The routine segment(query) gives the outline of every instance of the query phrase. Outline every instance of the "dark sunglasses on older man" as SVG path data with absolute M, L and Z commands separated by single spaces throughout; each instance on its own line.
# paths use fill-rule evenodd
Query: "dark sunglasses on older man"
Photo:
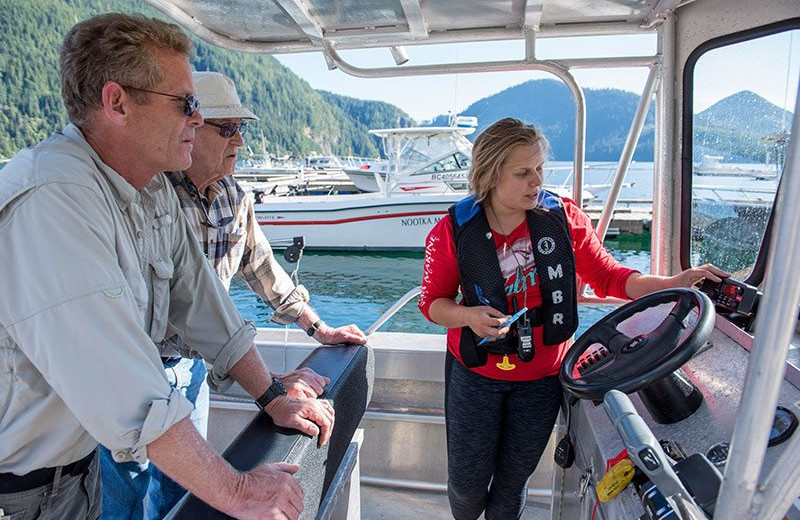
M 238 123 L 233 122 L 229 122 L 221 124 L 215 123 L 205 119 L 204 123 L 211 126 L 218 128 L 219 135 L 223 138 L 230 138 L 234 136 L 237 131 L 242 135 L 246 133 L 249 125 L 245 120 Z
M 134 90 L 163 96 L 183 101 L 184 105 L 183 108 L 183 112 L 186 117 L 191 117 L 199 107 L 199 102 L 197 97 L 193 94 L 183 95 L 178 95 L 154 91 L 136 87 L 123 85 L 119 85 L 125 89 Z

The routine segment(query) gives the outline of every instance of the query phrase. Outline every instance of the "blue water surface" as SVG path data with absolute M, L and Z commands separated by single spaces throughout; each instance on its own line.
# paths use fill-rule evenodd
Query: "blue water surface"
M 305 252 L 299 264 L 299 281 L 310 291 L 312 304 L 327 323 L 333 326 L 355 323 L 363 329 L 367 328 L 404 294 L 421 283 L 423 260 L 423 253 L 365 253 Z M 641 237 L 623 236 L 613 240 L 607 240 L 606 244 L 613 256 L 625 265 L 643 272 L 650 272 L 650 236 L 646 235 Z M 241 282 L 234 280 L 229 291 L 243 317 L 261 327 L 282 327 L 268 321 L 273 311 Z M 427 321 L 418 310 L 415 298 L 382 326 L 381 331 L 398 332 L 443 333 L 445 329 Z M 579 334 L 612 309 L 607 306 L 581 306 Z M 282 266 L 290 273 L 295 265 L 286 263 L 277 251 Z

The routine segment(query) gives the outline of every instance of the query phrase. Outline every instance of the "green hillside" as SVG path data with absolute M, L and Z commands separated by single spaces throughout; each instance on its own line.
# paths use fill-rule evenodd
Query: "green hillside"
M 385 102 L 365 100 L 339 95 L 325 91 L 318 91 L 323 99 L 333 106 L 337 107 L 343 111 L 352 123 L 357 133 L 354 135 L 359 137 L 367 135 L 369 130 L 379 128 L 390 128 L 414 126 L 415 122 L 409 115 L 395 106 Z M 369 136 L 376 147 L 380 146 L 378 137 Z
M 236 82 L 241 98 L 262 120 L 254 129 L 263 132 L 265 145 L 270 153 L 304 155 L 314 152 L 325 154 L 377 156 L 378 148 L 365 129 L 384 125 L 389 121 L 411 120 L 407 114 L 385 103 L 364 102 L 318 92 L 270 56 L 230 52 L 195 40 L 197 53 L 193 65 L 196 70 L 216 70 L 231 76 Z M 0 30 L 3 35 L 3 49 L 0 53 L 0 156 L 11 156 L 19 149 L 41 140 L 66 123 L 66 113 L 61 103 L 58 75 L 58 50 L 64 35 L 74 23 L 95 14 L 111 11 L 140 12 L 152 16 L 165 17 L 140 1 L 36 0 L 3 0 L 0 4 Z M 359 105 L 363 108 L 356 118 L 352 116 Z M 370 114 L 377 118 L 373 125 Z

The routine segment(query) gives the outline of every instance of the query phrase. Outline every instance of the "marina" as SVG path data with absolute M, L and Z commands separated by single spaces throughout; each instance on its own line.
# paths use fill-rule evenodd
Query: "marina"
M 472 145 L 461 134 L 473 130 L 460 127 L 446 128 L 421 128 L 382 130 L 388 149 L 396 150 L 388 171 L 384 180 L 375 172 L 367 174 L 362 169 L 357 176 L 349 170 L 344 170 L 357 187 L 380 190 L 345 194 L 335 191 L 332 186 L 324 186 L 336 173 L 330 172 L 316 178 L 324 195 L 257 196 L 255 210 L 257 219 L 267 237 L 283 240 L 302 235 L 307 250 L 421 251 L 427 234 L 452 204 L 466 196 L 467 158 Z M 641 234 L 650 227 L 652 205 L 647 189 L 652 186 L 652 164 L 636 164 L 621 188 L 626 194 L 615 211 L 608 228 L 610 234 Z M 589 189 L 580 190 L 585 207 L 595 223 L 599 221 L 614 168 L 607 163 L 586 164 Z M 545 171 L 545 189 L 562 196 L 572 197 L 572 166 L 562 163 L 553 163 Z M 407 156 L 425 158 L 408 165 Z M 246 189 L 256 189 L 253 184 L 244 180 Z M 367 186 L 365 179 L 371 179 L 372 184 Z M 443 175 L 451 175 L 445 182 Z M 262 192 L 270 188 L 256 188 Z
M 523 520 L 800 520 L 800 270 L 800 133 L 800 56 L 800 4 L 795 0 L 616 0 L 612 2 L 461 0 L 345 0 L 143 0 L 198 39 L 231 52 L 274 55 L 318 53 L 328 70 L 362 79 L 380 93 L 379 80 L 419 79 L 417 94 L 435 77 L 455 75 L 461 83 L 492 82 L 509 71 L 550 75 L 567 87 L 571 110 L 560 109 L 550 130 L 552 142 L 570 142 L 567 159 L 547 161 L 543 188 L 571 200 L 591 218 L 594 229 L 575 232 L 564 216 L 555 234 L 523 209 L 513 213 L 528 219 L 529 250 L 541 272 L 529 277 L 542 301 L 512 329 L 519 341 L 484 366 L 501 372 L 536 366 L 553 355 L 552 371 L 535 377 L 552 381 L 554 428 L 543 415 L 525 426 L 521 442 L 534 444 L 530 431 L 543 424 L 547 446 L 530 479 L 522 485 Z M 455 321 L 449 346 L 445 327 L 430 323 L 418 309 L 428 231 L 467 193 L 465 180 L 472 161 L 470 135 L 495 121 L 482 119 L 492 106 L 443 126 L 424 127 L 382 122 L 332 136 L 309 157 L 273 161 L 266 150 L 239 164 L 235 177 L 254 202 L 255 217 L 286 273 L 309 290 L 310 303 L 329 326 L 354 323 L 366 332 L 367 345 L 319 346 L 319 322 L 307 329 L 270 322 L 274 310 L 237 278 L 228 291 L 242 318 L 257 326 L 256 349 L 274 375 L 305 366 L 330 379 L 321 397 L 337 417 L 329 443 L 276 425 L 239 384 L 210 394 L 208 441 L 236 471 L 245 472 L 267 461 L 299 464 L 292 477 L 304 492 L 299 520 L 451 519 L 447 433 L 455 431 L 452 386 L 453 353 L 480 346 L 478 330 L 470 320 Z M 682 287 L 632 293 L 621 277 L 616 292 L 587 286 L 588 264 L 604 257 L 583 257 L 579 272 L 574 251 L 596 245 L 597 238 L 620 264 Z M 603 117 L 590 118 L 583 73 L 633 70 L 644 72 L 631 115 L 615 102 Z M 490 272 L 472 244 L 493 239 L 487 216 L 484 228 L 456 227 L 452 244 L 462 306 L 476 301 L 512 315 L 511 302 L 501 310 L 481 294 L 484 278 L 464 276 L 467 263 Z M 384 139 L 384 158 L 336 156 L 328 148 L 335 139 L 366 135 L 366 128 Z M 187 492 L 164 520 L 221 520 L 229 517 Z M 324 141 L 309 128 L 315 121 L 332 133 L 345 113 L 341 108 L 320 119 L 296 117 L 306 148 Z M 485 447 L 495 445 L 486 435 L 472 435 L 495 474 L 518 463 Z M 171 259 L 152 265 L 167 309 L 173 267 Z M 406 49 L 457 45 L 458 51 L 426 60 L 410 59 Z M 503 302 L 515 294 L 491 271 L 484 279 L 499 287 L 488 296 Z M 570 318 L 576 312 L 579 324 L 556 342 L 543 339 Z M 521 103 L 551 108 L 551 100 L 529 97 L 500 107 L 508 112 Z M 474 49 L 499 42 L 517 44 L 484 58 Z M 548 53 L 548 43 L 566 40 L 580 53 Z M 613 118 L 625 119 L 626 135 L 605 135 Z M 497 420 L 493 434 L 514 438 L 510 421 Z M 731 274 L 715 282 L 705 270 L 709 263 Z M 135 306 L 125 287 L 107 298 Z M 27 318 L 20 318 L 3 345 L 12 345 Z M 477 383 L 468 387 L 466 402 L 484 398 Z M 153 93 L 184 101 L 190 118 L 193 96 Z M 504 418 L 529 413 L 505 402 Z M 374 51 L 385 55 L 387 65 L 360 58 Z M 553 312 L 573 297 L 578 311 Z M 503 381 L 533 392 L 524 377 Z M 68 330 L 63 344 L 80 341 L 80 331 Z M 514 194 L 533 205 L 533 190 Z M 5 369 L 12 395 L 17 375 Z M 622 52 L 602 44 L 618 37 Z M 532 168 L 507 174 L 532 178 Z M 468 427 L 490 415 L 472 414 Z M 157 218 L 164 237 L 174 231 Z M 264 510 L 270 520 L 290 515 Z M 156 339 L 145 335 L 140 342 L 151 348 Z M 648 145 L 645 161 L 633 160 Z M 35 341 L 40 330 L 24 330 Z M 526 308 L 530 294 L 520 290 Z

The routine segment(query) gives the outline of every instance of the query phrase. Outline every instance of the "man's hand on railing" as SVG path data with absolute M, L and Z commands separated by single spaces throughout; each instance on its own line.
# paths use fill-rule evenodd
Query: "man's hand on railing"
M 363 331 L 357 325 L 353 324 L 342 326 L 337 328 L 333 328 L 322 322 L 312 337 L 324 345 L 350 344 L 355 345 L 364 345 L 367 339 Z
M 246 520 L 282 520 L 286 519 L 293 520 L 298 519 L 303 509 L 303 503 L 304 493 L 300 485 L 292 475 L 298 471 L 300 465 L 280 462 L 264 464 L 240 475 L 240 483 L 236 488 L 236 492 L 231 498 L 231 508 L 226 508 L 226 512 L 237 519 Z
M 265 410 L 271 417 L 276 425 L 283 427 L 295 429 L 310 436 L 319 436 L 318 446 L 324 446 L 330 437 L 334 423 L 334 407 L 326 400 L 311 398 L 294 398 L 286 395 L 274 399 L 266 406 Z
M 315 398 L 322 395 L 325 386 L 330 383 L 330 379 L 324 376 L 318 374 L 309 368 L 305 367 L 283 374 L 274 374 L 283 383 L 289 397 L 302 398 Z

